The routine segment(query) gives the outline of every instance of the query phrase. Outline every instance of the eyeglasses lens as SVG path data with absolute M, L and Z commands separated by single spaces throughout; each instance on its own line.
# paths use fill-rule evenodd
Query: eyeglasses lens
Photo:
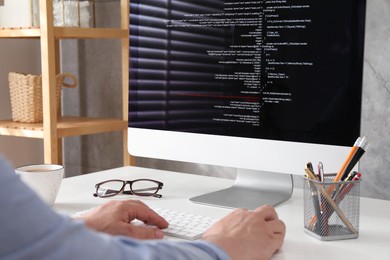
M 123 182 L 121 181 L 110 181 L 102 184 L 98 187 L 96 192 L 99 197 L 109 197 L 118 194 L 123 186 Z
M 159 184 L 152 181 L 144 180 L 137 180 L 132 183 L 132 190 L 135 195 L 144 196 L 150 196 L 156 193 L 159 188 Z

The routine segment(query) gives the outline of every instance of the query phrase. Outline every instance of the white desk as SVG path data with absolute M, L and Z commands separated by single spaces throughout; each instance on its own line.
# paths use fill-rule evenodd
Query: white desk
M 282 205 L 276 207 L 279 216 L 285 223 L 287 227 L 287 232 L 284 244 L 281 250 L 272 259 L 308 259 L 312 260 L 331 259 L 350 259 L 359 260 L 376 259 L 390 259 L 390 201 L 377 200 L 365 198 L 361 199 L 361 210 L 359 235 L 358 239 L 331 241 L 320 241 L 304 233 L 303 224 L 303 194 L 301 189 L 295 189 L 292 199 Z M 145 198 L 129 196 L 125 198 L 139 199 L 152 206 L 178 210 L 215 217 L 223 217 L 231 210 L 191 203 L 187 198 L 230 186 L 233 180 L 194 175 L 132 167 L 124 167 L 65 179 L 64 179 L 54 207 L 58 211 L 70 213 L 92 208 L 109 200 L 98 198 L 92 196 L 95 191 L 94 186 L 97 182 L 115 178 L 126 180 L 141 178 L 152 178 L 163 182 L 164 186 L 161 192 L 163 198 Z

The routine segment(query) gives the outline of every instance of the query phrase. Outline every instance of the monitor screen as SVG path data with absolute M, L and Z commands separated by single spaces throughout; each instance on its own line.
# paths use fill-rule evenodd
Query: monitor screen
M 129 150 L 132 155 L 227 166 L 250 170 L 277 173 L 303 174 L 304 163 L 308 161 L 322 161 L 329 171 L 337 171 L 360 132 L 361 99 L 365 16 L 365 0 L 324 1 L 296 0 L 259 0 L 255 1 L 209 0 L 134 0 L 130 6 L 130 39 Z

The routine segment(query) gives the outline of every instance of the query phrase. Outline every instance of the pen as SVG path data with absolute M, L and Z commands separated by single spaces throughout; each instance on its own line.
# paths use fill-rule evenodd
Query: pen
M 344 179 L 343 180 L 343 181 L 347 181 L 352 179 L 353 173 L 354 172 L 350 172 L 346 178 Z
M 314 174 L 314 170 L 311 162 L 307 162 L 306 164 L 306 168 L 313 172 Z
M 326 200 L 322 194 L 319 194 L 320 200 L 321 217 L 319 220 L 321 223 L 322 230 L 321 231 L 321 235 L 326 236 L 327 236 L 329 232 L 328 221 L 328 217 Z M 318 171 L 320 182 L 325 182 L 324 169 L 323 164 L 324 163 L 320 162 L 318 164 Z
M 339 193 L 336 198 L 336 203 L 339 204 L 344 198 L 349 191 L 354 187 L 355 183 L 350 183 L 346 185 L 345 184 L 343 188 L 341 188 Z M 355 177 L 353 177 L 352 181 L 356 181 L 360 180 L 360 179 L 362 175 L 361 173 L 357 173 Z
M 334 190 L 331 197 L 335 199 L 338 195 L 339 193 L 343 188 L 345 184 L 346 183 L 342 183 L 337 185 L 340 186 Z M 348 176 L 341 180 L 342 181 L 344 182 L 349 180 L 353 178 L 352 177 L 353 173 L 351 171 L 348 175 Z
M 315 173 L 314 174 L 314 169 L 312 163 L 311 162 L 307 162 L 306 164 L 306 168 L 310 170 L 313 174 L 315 176 L 315 180 L 319 180 L 319 177 L 318 179 Z
M 308 183 L 311 193 L 311 197 L 313 205 L 316 218 L 317 221 L 310 223 L 310 230 L 311 228 L 313 232 L 318 233 L 319 235 L 322 229 L 321 217 L 321 213 L 319 201 L 318 196 L 318 192 L 315 185 L 314 185 L 313 181 L 309 180 L 308 179 Z M 316 177 L 315 176 L 312 165 L 309 161 L 306 165 L 306 169 L 311 172 L 314 177 Z M 307 173 L 306 176 L 309 179 L 311 179 L 308 175 Z
M 319 180 L 322 182 L 326 181 L 324 179 L 324 172 L 323 163 L 321 162 L 319 162 L 318 167 Z

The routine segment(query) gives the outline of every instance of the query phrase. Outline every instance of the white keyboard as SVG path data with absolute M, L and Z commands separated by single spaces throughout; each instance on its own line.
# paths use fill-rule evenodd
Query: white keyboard
M 188 240 L 195 240 L 201 238 L 203 232 L 207 230 L 210 226 L 218 220 L 218 219 L 213 218 L 200 215 L 192 214 L 179 211 L 151 207 L 154 211 L 163 217 L 169 223 L 169 227 L 162 230 L 165 235 L 169 236 L 183 239 Z M 85 210 L 73 213 L 73 216 L 80 216 L 92 209 Z M 146 225 L 142 222 L 138 220 L 134 220 L 131 224 L 140 225 Z
M 169 227 L 162 230 L 165 235 L 183 239 L 188 240 L 195 240 L 201 238 L 203 232 L 207 230 L 211 225 L 217 221 L 217 219 L 200 215 L 192 214 L 179 211 L 159 208 L 151 208 L 169 222 Z M 145 225 L 140 221 L 136 220 L 136 221 L 131 222 L 137 225 Z

